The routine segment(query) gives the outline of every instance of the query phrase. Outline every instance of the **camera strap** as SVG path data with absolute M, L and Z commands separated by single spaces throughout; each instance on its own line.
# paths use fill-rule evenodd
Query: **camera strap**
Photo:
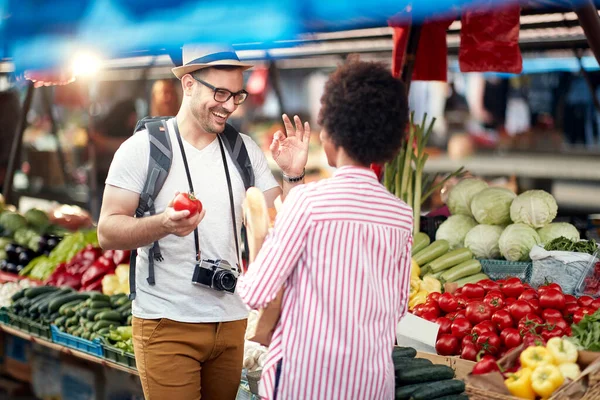
M 238 240 L 233 193 L 229 170 L 225 153 L 224 147 L 221 136 L 217 134 L 217 139 L 218 139 L 226 177 L 228 188 L 231 212 L 233 231 L 233 235 L 235 240 L 237 269 L 239 273 L 241 267 L 239 245 Z M 188 181 L 190 192 L 194 193 L 193 184 L 182 139 L 178 127 L 177 121 L 173 120 L 176 136 L 179 144 Z M 201 261 L 201 255 L 199 245 L 199 236 L 198 229 L 197 226 L 194 230 L 194 234 L 196 255 L 196 261 Z

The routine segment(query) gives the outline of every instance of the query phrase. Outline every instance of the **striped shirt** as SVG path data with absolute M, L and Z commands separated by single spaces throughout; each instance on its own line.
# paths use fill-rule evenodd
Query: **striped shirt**
M 277 364 L 281 359 L 282 363 L 277 399 L 384 399 L 394 399 L 394 370 L 391 356 L 397 323 L 406 312 L 409 291 L 412 218 L 411 209 L 384 188 L 371 170 L 357 167 L 342 167 L 335 172 L 332 178 L 294 188 L 290 193 L 277 217 L 273 231 L 269 235 L 255 261 L 238 283 L 238 292 L 248 306 L 255 309 L 262 308 L 275 298 L 280 288 L 285 285 L 280 320 L 275 330 L 261 379 L 261 395 L 273 400 Z

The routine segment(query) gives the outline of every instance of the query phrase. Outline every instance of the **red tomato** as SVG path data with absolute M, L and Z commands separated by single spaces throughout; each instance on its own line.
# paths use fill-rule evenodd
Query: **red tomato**
M 540 301 L 536 299 L 533 299 L 528 301 L 528 302 L 531 306 L 534 314 L 539 315 L 541 314 L 541 308 L 539 302 Z
M 431 292 L 427 297 L 427 301 L 432 301 L 437 303 L 441 294 L 442 293 L 436 292 Z
M 457 311 L 455 312 L 449 313 L 444 316 L 452 321 L 453 321 L 458 318 L 466 318 L 466 317 L 462 311 Z
M 425 305 L 424 303 L 416 305 L 413 309 L 412 312 L 415 316 L 421 316 L 423 312 L 423 307 L 425 307 Z
M 438 305 L 433 302 L 429 301 L 425 303 L 423 308 L 422 309 L 422 313 L 425 314 L 430 314 L 435 315 L 435 319 L 440 316 L 440 310 L 438 306 Z
M 511 315 L 515 321 L 519 321 L 528 314 L 533 312 L 533 308 L 527 301 L 523 300 L 518 300 L 509 306 L 509 311 Z
M 563 319 L 562 313 L 560 311 L 553 309 L 548 308 L 542 311 L 542 318 L 547 321 L 550 319 Z
M 474 346 L 475 340 L 475 336 L 472 334 L 468 334 L 461 339 L 461 347 L 464 347 L 468 345 L 469 344 L 473 344 Z
M 564 334 L 567 336 L 572 336 L 572 329 L 569 325 L 564 331 Z
M 573 321 L 576 325 L 577 324 L 583 319 L 585 315 L 590 315 L 594 313 L 596 311 L 589 307 L 582 307 L 577 310 L 573 316 Z
M 462 338 L 466 336 L 471 332 L 472 326 L 468 319 L 464 318 L 456 318 L 451 325 L 451 329 L 452 335 L 458 338 Z
M 518 327 L 519 332 L 534 332 L 539 333 L 542 331 L 544 322 L 542 318 L 532 313 L 531 313 L 519 320 Z
M 435 322 L 439 316 L 439 315 L 434 313 L 430 311 L 426 311 L 428 312 L 423 312 L 421 316 L 420 314 L 420 317 L 426 320 L 431 322 Z
M 590 307 L 594 300 L 592 297 L 588 296 L 581 296 L 578 300 L 578 304 L 582 307 Z
M 560 310 L 564 309 L 565 305 L 565 297 L 563 293 L 557 290 L 553 289 L 548 289 L 540 294 L 539 297 L 540 307 L 544 309 L 550 308 Z
M 513 304 L 518 299 L 510 297 L 509 298 L 505 298 L 505 308 L 506 308 Z
M 449 319 L 445 317 L 441 317 L 437 318 L 436 323 L 440 326 L 438 335 L 441 334 L 450 334 L 451 332 L 451 327 L 452 321 Z
M 577 304 L 578 302 L 576 297 L 572 295 L 566 294 L 565 295 L 565 304 L 567 305 L 572 303 L 576 303 Z
M 465 296 L 461 294 L 462 295 L 455 295 L 455 297 L 458 302 L 458 309 L 465 309 L 468 303 L 469 299 L 465 297 Z
M 518 346 L 522 343 L 522 338 L 518 330 L 514 328 L 507 328 L 500 333 L 500 337 L 504 346 L 508 349 L 514 348 Z
M 497 371 L 499 372 L 500 370 L 496 360 L 493 356 L 489 355 L 485 355 L 475 364 L 471 373 L 474 375 L 479 375 Z
M 543 337 L 537 334 L 529 332 L 528 332 L 523 335 L 523 343 L 525 347 L 536 346 L 545 346 L 546 342 L 543 338 Z
M 496 331 L 496 327 L 494 323 L 488 320 L 475 325 L 471 331 L 471 333 L 480 336 L 484 333 L 491 332 L 495 333 Z
M 569 303 L 569 305 L 568 303 L 563 311 L 563 316 L 566 321 L 572 324 L 574 315 L 581 307 L 576 303 Z
M 486 279 L 481 281 L 480 281 L 476 284 L 484 288 L 487 294 L 488 293 L 493 290 L 498 290 L 500 285 L 496 282 L 490 279 Z
M 477 324 L 484 321 L 491 320 L 492 312 L 489 306 L 484 303 L 480 301 L 473 301 L 467 305 L 466 312 L 466 316 L 469 321 L 474 324 Z
M 542 337 L 546 342 L 550 339 L 556 337 L 560 338 L 564 335 L 564 331 L 561 329 L 556 327 L 552 330 L 548 329 L 543 329 L 541 333 Z
M 483 350 L 487 354 L 494 355 L 498 353 L 500 349 L 501 345 L 501 341 L 497 334 L 492 332 L 486 332 L 481 335 L 479 335 L 476 341 L 476 347 L 479 351 Z
M 600 299 L 596 299 L 591 303 L 590 307 L 596 310 L 598 310 L 600 307 Z
M 450 293 L 446 292 L 440 296 L 438 300 L 439 308 L 443 311 L 447 313 L 456 311 L 458 307 L 458 302 L 454 295 Z
M 187 219 L 198 213 L 202 211 L 202 203 L 195 197 L 193 193 L 180 193 L 176 195 L 173 201 L 173 207 L 175 211 L 179 211 L 188 210 L 190 213 Z
M 475 345 L 476 344 L 470 343 L 467 344 L 462 346 L 460 357 L 463 359 L 471 361 L 476 361 L 477 356 L 478 352 Z
M 494 293 L 489 293 L 484 299 L 484 303 L 488 305 L 491 308 L 493 312 L 502 309 L 504 306 L 504 300 L 502 296 L 498 296 L 498 295 Z
M 523 283 L 524 289 L 527 290 L 533 290 L 533 287 L 527 283 Z
M 532 289 L 527 289 L 519 296 L 519 300 L 524 300 L 528 301 L 533 299 L 537 300 L 538 299 L 538 295 L 536 291 Z
M 458 355 L 460 350 L 459 345 L 459 340 L 455 336 L 449 335 L 443 335 L 436 341 L 436 350 L 439 355 L 449 356 L 454 355 Z
M 506 282 L 501 289 L 503 293 L 506 297 L 511 297 L 518 298 L 522 294 L 525 289 L 522 282 L 517 278 L 509 278 Z
M 502 331 L 508 328 L 512 328 L 514 325 L 514 323 L 510 313 L 506 310 L 500 310 L 495 312 L 492 316 L 492 321 L 496 326 L 499 331 Z
M 480 286 L 476 284 L 467 284 L 463 286 L 462 294 L 466 297 L 470 299 L 479 299 L 483 298 L 485 294 L 485 290 Z
M 565 320 L 561 317 L 555 318 L 552 317 L 545 320 L 548 325 L 548 329 L 552 328 L 553 329 L 555 327 L 565 331 L 569 326 Z
M 560 285 L 556 283 L 548 283 L 548 284 L 540 286 L 538 289 L 538 291 L 540 294 L 545 291 L 551 289 L 560 291 L 562 294 L 562 289 Z

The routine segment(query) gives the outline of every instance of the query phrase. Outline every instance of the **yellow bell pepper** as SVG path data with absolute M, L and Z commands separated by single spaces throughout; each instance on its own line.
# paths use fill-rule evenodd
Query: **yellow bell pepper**
M 563 363 L 558 366 L 559 370 L 564 378 L 566 379 L 567 378 L 573 380 L 577 379 L 581 373 L 581 371 L 579 365 L 575 363 Z
M 576 363 L 578 356 L 578 351 L 576 346 L 572 343 L 568 341 L 561 338 L 556 337 L 548 340 L 546 347 L 554 359 L 555 364 L 572 363 Z
M 513 396 L 529 400 L 535 400 L 536 394 L 532 388 L 532 382 L 531 378 L 532 374 L 532 370 L 528 368 L 523 368 L 515 373 L 510 375 L 505 381 L 505 385 L 509 391 Z
M 415 259 L 411 259 L 411 278 L 419 278 L 420 276 L 421 271 L 420 266 L 413 260 Z
M 526 349 L 521 353 L 520 358 L 521 365 L 525 368 L 529 368 L 535 370 L 539 366 L 545 364 L 553 364 L 553 358 L 547 349 L 542 346 L 533 346 Z
M 102 293 L 107 295 L 110 296 L 116 294 L 119 286 L 119 282 L 117 276 L 114 274 L 107 274 L 109 275 L 105 275 L 102 279 Z
M 429 293 L 438 292 L 436 293 L 441 293 L 441 285 L 440 281 L 430 276 L 425 276 L 421 284 L 421 290 L 425 290 Z
M 425 303 L 428 295 L 429 294 L 425 291 L 420 291 L 410 300 L 409 301 L 409 310 L 411 310 L 417 305 Z
M 560 371 L 557 366 L 550 364 L 545 364 L 537 367 L 532 374 L 532 387 L 535 392 L 544 399 L 548 399 L 554 392 L 557 389 L 561 386 L 564 381 L 564 379 Z

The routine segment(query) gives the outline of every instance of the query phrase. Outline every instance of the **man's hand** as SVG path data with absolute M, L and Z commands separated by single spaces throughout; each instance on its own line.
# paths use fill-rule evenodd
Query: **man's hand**
M 298 116 L 294 116 L 295 128 L 288 116 L 285 113 L 282 117 L 285 126 L 286 134 L 278 130 L 274 135 L 273 141 L 270 147 L 273 157 L 283 172 L 287 175 L 293 177 L 302 175 L 308 159 L 308 151 L 311 132 L 309 122 L 303 124 Z
M 206 210 L 203 208 L 201 212 L 189 217 L 191 211 L 187 210 L 175 211 L 173 207 L 173 201 L 172 199 L 165 211 L 161 214 L 163 215 L 162 224 L 166 232 L 180 237 L 184 237 L 190 234 L 195 229 L 205 216 Z M 179 193 L 176 193 L 175 197 Z

